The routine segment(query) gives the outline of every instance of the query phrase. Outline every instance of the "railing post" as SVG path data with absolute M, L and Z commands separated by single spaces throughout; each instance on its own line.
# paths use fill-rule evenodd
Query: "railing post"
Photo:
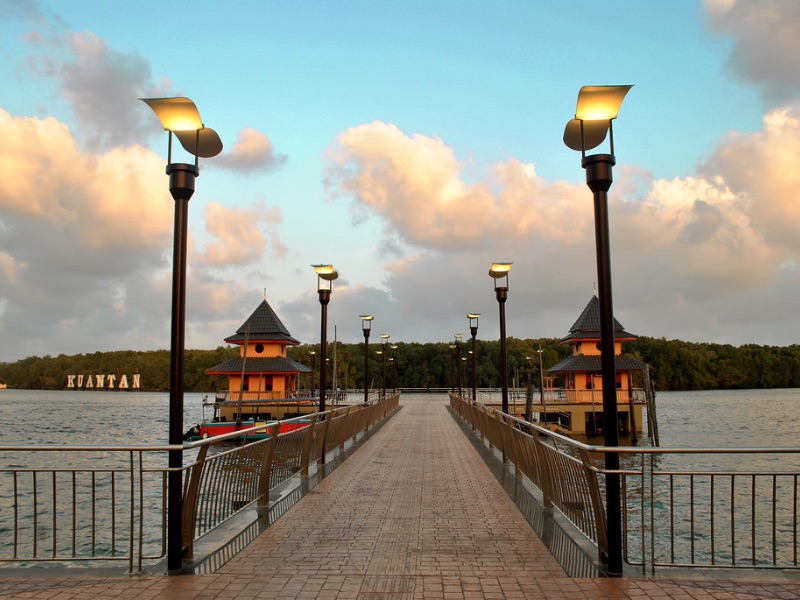
M 590 494 L 595 520 L 595 524 L 597 532 L 597 542 L 600 561 L 604 564 L 608 564 L 608 526 L 602 498 L 600 491 L 596 472 L 592 467 L 589 455 L 585 450 L 579 450 L 580 459 L 582 463 L 587 486 Z
M 329 413 L 327 417 L 322 423 L 322 432 L 318 440 L 318 461 L 324 464 L 325 460 L 326 452 L 325 446 L 326 448 L 327 437 L 328 431 L 331 425 L 333 413 Z
M 265 444 L 264 454 L 262 460 L 258 486 L 257 512 L 261 515 L 269 508 L 269 496 L 271 472 L 274 453 L 279 434 L 280 427 L 280 423 L 275 423 L 268 427 L 268 433 L 269 437 Z
M 194 464 L 189 470 L 184 493 L 182 521 L 182 537 L 183 557 L 188 558 L 192 558 L 193 554 L 193 545 L 199 496 L 200 484 L 203 473 L 206 457 L 210 444 L 206 444 L 201 446 Z
M 317 416 L 315 413 L 311 418 L 311 422 L 306 429 L 306 434 L 304 437 L 301 458 L 301 477 L 308 477 L 309 464 L 310 462 L 311 444 L 313 440 L 315 432 L 317 420 Z

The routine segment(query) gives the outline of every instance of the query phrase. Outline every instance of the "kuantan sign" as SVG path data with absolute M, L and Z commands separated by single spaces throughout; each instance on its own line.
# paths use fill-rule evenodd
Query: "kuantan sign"
M 118 376 L 115 374 L 96 374 L 92 375 L 76 374 L 67 374 L 67 389 L 86 389 L 115 390 L 140 389 L 140 373 L 135 373 L 130 376 L 130 385 L 128 376 L 124 374 Z

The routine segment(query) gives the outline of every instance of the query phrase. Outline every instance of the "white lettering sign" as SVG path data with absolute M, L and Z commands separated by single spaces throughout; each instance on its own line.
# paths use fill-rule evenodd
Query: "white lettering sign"
M 128 374 L 121 375 L 102 373 L 104 374 L 67 374 L 67 380 L 66 385 L 67 389 L 92 389 L 101 390 L 105 389 L 112 390 L 116 389 L 125 390 L 131 389 L 135 390 L 139 390 L 141 386 L 141 374 L 135 373 L 130 376 L 130 384 Z

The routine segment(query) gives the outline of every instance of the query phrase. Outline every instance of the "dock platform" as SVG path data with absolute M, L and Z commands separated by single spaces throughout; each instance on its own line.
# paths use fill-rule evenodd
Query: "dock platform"
M 612 599 L 745 599 L 800 598 L 800 581 L 770 580 L 763 574 L 753 574 L 749 581 L 713 579 L 698 574 L 685 578 L 638 578 L 569 577 L 534 532 L 448 410 L 447 395 L 403 395 L 400 410 L 345 461 L 238 554 L 212 573 L 192 575 L 92 576 L 75 569 L 75 576 L 42 576 L 46 569 L 36 568 L 36 575 L 0 577 L 0 598 L 82 600 L 98 598 L 187 600 L 293 598 L 368 599 L 451 599 L 504 598 L 565 600 Z

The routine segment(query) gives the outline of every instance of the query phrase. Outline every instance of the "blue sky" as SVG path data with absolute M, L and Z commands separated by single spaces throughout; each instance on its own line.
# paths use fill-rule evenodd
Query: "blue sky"
M 319 311 L 311 263 L 332 262 L 340 273 L 329 309 L 329 324 L 345 342 L 361 339 L 359 313 L 373 313 L 377 329 L 398 341 L 446 341 L 467 330 L 466 312 L 482 312 L 479 337 L 498 338 L 497 308 L 487 270 L 493 260 L 513 261 L 507 310 L 509 336 L 561 337 L 590 298 L 596 281 L 591 198 L 578 157 L 560 140 L 582 84 L 634 84 L 615 124 L 617 166 L 610 201 L 615 316 L 633 333 L 694 341 L 783 345 L 797 343 L 798 174 L 800 114 L 799 4 L 791 0 L 628 1 L 428 2 L 134 2 L 0 0 L 0 132 L 5 140 L 0 156 L 0 361 L 38 355 L 168 347 L 172 208 L 164 172 L 166 136 L 139 97 L 187 95 L 226 144 L 223 155 L 203 162 L 190 212 L 187 346 L 214 348 L 251 313 L 265 295 L 297 339 L 310 344 L 319 338 Z

